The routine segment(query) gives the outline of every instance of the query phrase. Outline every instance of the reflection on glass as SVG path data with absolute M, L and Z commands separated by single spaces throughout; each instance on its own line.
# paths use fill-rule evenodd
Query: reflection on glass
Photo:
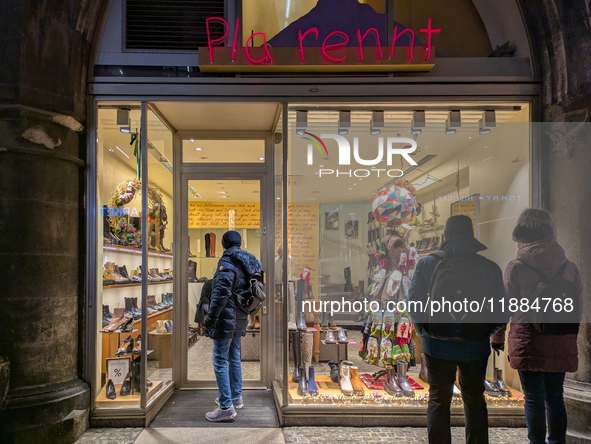
M 264 140 L 243 140 L 187 139 L 182 141 L 183 151 L 183 162 L 188 163 L 264 163 Z
M 256 180 L 189 180 L 187 184 L 189 190 L 187 230 L 188 234 L 188 322 L 191 330 L 195 334 L 190 336 L 188 354 L 188 379 L 194 381 L 211 381 L 215 379 L 212 361 L 213 340 L 205 336 L 205 329 L 203 325 L 212 289 L 212 280 L 223 252 L 221 241 L 224 233 L 229 230 L 237 230 L 242 238 L 242 249 L 252 254 L 260 261 L 261 255 L 260 210 L 260 182 Z M 261 323 L 260 314 L 249 318 L 246 336 L 241 339 L 242 380 L 259 380 L 261 359 Z

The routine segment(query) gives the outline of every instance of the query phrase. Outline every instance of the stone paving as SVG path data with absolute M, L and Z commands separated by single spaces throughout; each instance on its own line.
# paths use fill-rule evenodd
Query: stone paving
M 382 427 L 366 428 L 336 427 L 288 427 L 282 429 L 285 443 L 305 444 L 312 443 L 337 443 L 341 442 L 349 444 L 388 443 L 408 443 L 415 444 L 428 442 L 426 428 L 413 428 L 409 427 L 393 428 Z M 130 444 L 134 443 L 142 431 L 142 428 L 125 428 L 111 429 L 89 429 L 75 444 Z M 490 428 L 489 433 L 489 443 L 494 444 L 528 444 L 526 428 Z M 452 443 L 459 444 L 465 442 L 464 427 L 453 427 L 452 432 Z M 224 434 L 223 429 L 217 428 L 216 432 L 221 442 Z M 182 434 L 183 429 L 177 429 L 179 438 Z M 179 439 L 178 441 L 165 441 L 170 444 L 183 441 Z
M 133 444 L 143 430 L 143 428 L 96 428 L 87 430 L 81 438 L 75 444 Z
M 297 444 L 320 443 L 337 443 L 341 442 L 349 444 L 386 443 L 428 443 L 427 428 L 413 428 L 409 427 L 393 428 L 382 427 L 374 428 L 328 427 L 286 427 L 283 431 L 286 444 L 293 443 Z M 489 430 L 489 443 L 494 444 L 528 444 L 526 429 L 494 428 Z M 452 432 L 452 443 L 465 443 L 464 427 L 453 427 Z

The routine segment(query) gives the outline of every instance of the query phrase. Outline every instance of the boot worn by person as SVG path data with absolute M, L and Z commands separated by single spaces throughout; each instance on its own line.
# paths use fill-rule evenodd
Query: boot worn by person
M 403 395 L 409 397 L 414 397 L 414 391 L 411 386 L 409 382 L 406 374 L 408 367 L 408 362 L 398 360 L 397 363 L 397 379 L 398 385 L 402 391 Z
M 403 396 L 402 390 L 401 390 L 396 381 L 396 376 L 395 369 L 391 366 L 386 366 L 386 380 L 384 384 L 385 391 L 392 396 L 399 397 Z
M 344 363 L 350 362 L 352 364 L 352 362 L 348 361 L 342 361 L 340 368 L 340 388 L 342 393 L 346 395 L 353 395 L 353 387 L 351 381 L 351 368 L 353 366 Z
M 300 366 L 299 368 L 300 378 L 298 383 L 298 387 L 297 391 L 298 395 L 303 396 L 307 394 L 308 394 L 307 382 L 306 375 L 306 371 L 304 366 Z
M 315 396 L 319 394 L 319 391 L 317 385 L 315 381 L 315 370 L 313 366 L 310 366 L 308 369 L 309 378 L 308 379 L 308 393 L 311 395 Z
M 330 377 L 332 382 L 337 383 L 338 383 L 339 379 L 339 366 L 338 361 L 334 360 L 328 362 L 328 364 L 330 368 Z
M 294 366 L 294 371 L 292 377 L 292 382 L 299 382 L 301 376 L 299 370 L 301 354 L 300 333 L 296 331 L 297 332 L 291 332 L 292 346 Z
M 351 382 L 354 394 L 357 395 L 363 395 L 365 394 L 364 385 L 359 376 L 358 372 L 358 368 L 353 366 L 350 370 L 351 374 Z
M 109 399 L 115 399 L 117 395 L 116 396 L 116 391 L 112 380 L 110 379 L 109 379 L 106 385 L 106 398 Z
M 346 331 L 343 329 L 339 329 L 338 332 L 338 343 L 341 344 L 347 344 L 349 343 L 348 339 L 346 335 Z

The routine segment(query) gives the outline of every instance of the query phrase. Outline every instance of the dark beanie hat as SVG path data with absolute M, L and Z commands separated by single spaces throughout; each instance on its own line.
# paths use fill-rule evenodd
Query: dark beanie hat
M 474 237 L 473 222 L 471 218 L 465 215 L 458 215 L 448 218 L 444 230 L 444 239 L 447 240 L 460 235 L 470 236 Z
M 240 247 L 241 245 L 241 238 L 240 234 L 236 231 L 228 231 L 223 235 L 221 243 L 223 247 L 227 249 L 232 248 L 230 247 L 236 246 Z
M 530 208 L 523 211 L 519 217 L 515 228 L 513 231 L 512 237 L 515 242 L 526 244 L 546 240 L 554 240 L 554 233 L 552 225 L 552 216 L 548 211 L 539 209 Z

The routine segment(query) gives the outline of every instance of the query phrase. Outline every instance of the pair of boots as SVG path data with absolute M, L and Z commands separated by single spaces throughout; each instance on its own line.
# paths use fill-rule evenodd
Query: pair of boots
M 408 380 L 407 375 L 408 363 L 404 361 L 397 361 L 396 370 L 391 366 L 386 366 L 386 381 L 384 385 L 385 390 L 389 395 L 398 397 L 403 396 L 410 397 L 414 397 L 414 392 Z
M 103 273 L 103 283 L 105 286 L 105 282 L 113 282 L 116 284 L 126 284 L 131 282 L 131 278 L 127 274 L 125 266 L 119 267 L 113 262 L 106 262 L 104 266 Z M 124 277 L 121 273 L 125 273 Z
M 323 330 L 338 330 L 338 327 L 334 321 L 332 315 L 328 315 L 326 312 L 322 312 L 321 319 L 321 324 L 320 329 Z
M 305 366 L 300 366 L 299 369 L 300 377 L 297 391 L 298 395 L 303 396 L 307 394 L 314 396 L 318 395 L 319 393 L 317 385 L 315 381 L 315 371 L 313 366 L 308 367 L 308 378 L 306 378 L 306 371 Z
M 137 303 L 137 297 L 133 298 L 124 298 L 125 302 L 125 315 L 134 319 L 140 319 L 142 314 L 141 310 L 139 310 Z
M 485 379 L 485 394 L 494 397 L 505 396 L 509 397 L 513 395 L 506 385 L 503 379 L 502 374 L 502 369 L 496 368 L 495 366 L 494 370 L 493 383 Z
M 302 333 L 295 331 L 296 332 L 291 332 L 292 346 L 294 365 L 294 371 L 292 375 L 292 382 L 299 382 L 301 378 L 305 379 L 309 379 L 309 374 L 307 377 L 307 371 L 310 367 L 312 362 L 314 340 L 313 337 L 313 333 Z
M 339 329 L 337 333 L 337 338 L 335 341 L 334 333 L 331 329 L 326 331 L 325 339 L 325 343 L 328 344 L 334 344 L 338 342 L 340 344 L 348 344 L 349 342 L 344 329 Z
M 358 370 L 352 361 L 341 361 L 340 366 L 334 361 L 330 361 L 329 365 L 331 368 L 331 379 L 334 383 L 334 373 L 337 373 L 339 385 L 342 393 L 346 395 L 365 395 L 364 385 L 359 377 Z
M 248 315 L 248 323 L 246 329 L 249 330 L 260 330 L 261 326 L 260 321 L 260 312 L 255 313 L 257 314 L 252 315 Z

